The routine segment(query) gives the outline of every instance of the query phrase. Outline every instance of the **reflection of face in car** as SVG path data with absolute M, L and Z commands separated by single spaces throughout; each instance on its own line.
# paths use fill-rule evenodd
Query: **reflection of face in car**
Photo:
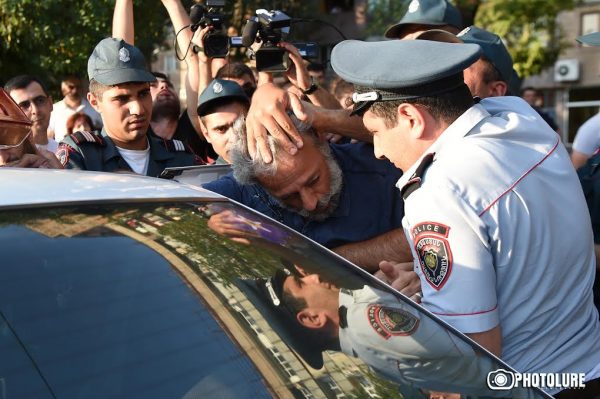
M 335 330 L 338 324 L 339 288 L 333 284 L 322 280 L 318 274 L 311 274 L 300 277 L 292 275 L 286 278 L 283 284 L 284 301 L 288 301 L 292 298 L 291 302 L 296 303 L 291 307 L 297 312 L 296 317 L 297 321 L 305 327 L 315 329 L 325 328 L 332 321 L 335 325 Z

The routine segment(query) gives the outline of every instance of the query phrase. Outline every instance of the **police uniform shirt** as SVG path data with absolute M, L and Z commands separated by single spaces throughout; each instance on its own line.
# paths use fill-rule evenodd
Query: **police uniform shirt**
M 342 289 L 339 296 L 341 319 L 339 333 L 341 350 L 349 356 L 358 357 L 377 372 L 403 386 L 408 385 L 417 388 L 423 388 L 447 392 L 476 393 L 490 393 L 485 384 L 487 373 L 496 368 L 490 358 L 478 356 L 472 348 L 460 339 L 451 335 L 445 329 L 430 318 L 420 316 L 418 311 L 388 293 L 366 286 L 359 290 L 351 291 Z
M 331 216 L 322 221 L 309 220 L 295 212 L 283 208 L 259 185 L 240 185 L 231 174 L 202 186 L 207 189 L 225 196 L 250 207 L 282 223 L 327 247 L 333 248 L 344 244 L 366 240 L 399 227 L 403 216 L 403 202 L 395 184 L 403 173 L 389 162 L 376 159 L 373 154 L 373 146 L 363 143 L 343 145 L 330 145 L 332 154 L 342 170 L 343 184 L 338 206 Z
M 592 286 L 595 268 L 591 226 L 581 188 L 560 137 L 541 121 L 539 115 L 519 97 L 499 97 L 482 100 L 457 119 L 396 184 L 405 194 L 405 215 L 403 225 L 414 255 L 415 269 L 421 280 L 424 306 L 461 331 L 467 333 L 485 332 L 500 324 L 502 333 L 502 358 L 521 372 L 586 372 L 589 379 L 598 377 L 598 371 L 590 373 L 600 362 L 600 324 L 592 300 Z M 426 171 L 421 177 L 412 174 L 420 167 Z M 433 160 L 427 169 L 420 163 Z
M 120 153 L 117 147 L 103 129 L 101 135 L 97 132 L 78 132 L 66 137 L 60 144 L 56 154 L 63 165 L 66 169 L 74 169 L 113 172 L 133 170 Z M 146 170 L 146 176 L 158 177 L 166 167 L 188 166 L 202 163 L 180 140 L 165 140 L 149 135 L 148 140 L 150 152 L 150 157 Z

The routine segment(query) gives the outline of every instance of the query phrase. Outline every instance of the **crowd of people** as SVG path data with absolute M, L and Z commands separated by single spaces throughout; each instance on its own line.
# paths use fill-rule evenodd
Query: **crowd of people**
M 413 0 L 402 20 L 385 31 L 386 42 L 343 41 L 334 48 L 330 63 L 336 75 L 326 77 L 325 68 L 307 63 L 292 44 L 281 42 L 292 66 L 280 76 L 256 70 L 243 63 L 205 56 L 201 45 L 211 26 L 191 31 L 189 17 L 179 0 L 161 0 L 168 11 L 187 65 L 184 108 L 167 75 L 147 70 L 147 61 L 134 43 L 133 0 L 116 0 L 112 36 L 99 42 L 89 56 L 86 85 L 76 76 L 65 77 L 61 84 L 62 100 L 54 103 L 43 81 L 27 74 L 10 78 L 3 88 L 32 123 L 27 137 L 0 145 L 1 166 L 65 168 L 109 172 L 128 172 L 157 177 L 168 167 L 230 163 L 233 172 L 207 184 L 203 187 L 240 202 L 300 232 L 384 280 L 522 372 L 586 372 L 587 390 L 554 392 L 560 398 L 594 398 L 600 396 L 600 321 L 593 300 L 599 289 L 594 242 L 600 243 L 600 197 L 591 181 L 599 160 L 598 115 L 580 128 L 570 157 L 561 141 L 555 121 L 539 108 L 539 93 L 531 87 L 522 91 L 510 54 L 498 35 L 475 26 L 463 27 L 459 11 L 447 0 Z M 340 339 L 350 354 L 355 343 L 345 332 Z M 325 314 L 337 323 L 333 335 L 341 329 L 334 307 Z M 356 313 L 344 329 L 363 321 Z M 304 328 L 300 314 L 313 305 L 305 301 L 297 320 Z M 307 278 L 302 285 L 319 284 L 318 280 Z M 585 193 L 576 172 L 579 167 Z M 230 229 L 215 230 L 231 236 Z

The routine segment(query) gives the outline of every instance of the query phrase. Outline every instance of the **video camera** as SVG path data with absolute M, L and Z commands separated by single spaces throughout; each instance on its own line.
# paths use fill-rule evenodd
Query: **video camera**
M 249 19 L 244 27 L 242 35 L 242 43 L 244 47 L 249 47 L 257 40 L 263 43 L 260 49 L 256 51 L 255 55 L 256 59 L 256 67 L 258 71 L 277 72 L 287 71 L 290 65 L 289 57 L 287 51 L 277 46 L 289 33 L 291 22 L 291 18 L 283 12 L 276 10 L 268 11 L 264 9 L 257 9 L 256 16 Z
M 212 26 L 213 28 L 203 37 L 202 46 L 207 57 L 214 58 L 222 58 L 226 57 L 229 51 L 230 40 L 225 31 L 224 23 L 226 16 L 221 12 L 225 6 L 225 0 L 207 0 L 206 5 L 196 4 L 192 6 L 190 13 L 191 25 L 190 27 L 193 33 L 200 27 Z

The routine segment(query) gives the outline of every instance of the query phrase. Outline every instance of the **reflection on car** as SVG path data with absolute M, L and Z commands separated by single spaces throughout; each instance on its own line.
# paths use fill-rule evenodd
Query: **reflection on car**
M 430 389 L 461 393 L 465 397 L 549 397 L 532 389 L 493 391 L 487 387 L 487 372 L 510 368 L 415 303 L 319 245 L 288 228 L 253 211 L 214 194 L 168 181 L 132 176 L 71 172 L 12 171 L 0 172 L 0 184 L 10 192 L 27 177 L 30 192 L 3 199 L 0 208 L 0 245 L 3 255 L 0 284 L 0 398 L 134 398 L 252 398 L 271 397 L 294 398 L 428 398 Z M 336 295 L 340 312 L 338 346 L 307 340 L 303 325 L 285 298 L 284 291 L 312 280 Z M 403 339 L 385 353 L 372 343 L 377 336 Z M 47 186 L 61 183 L 78 189 L 74 192 L 51 191 Z M 357 321 L 362 327 L 350 329 Z

